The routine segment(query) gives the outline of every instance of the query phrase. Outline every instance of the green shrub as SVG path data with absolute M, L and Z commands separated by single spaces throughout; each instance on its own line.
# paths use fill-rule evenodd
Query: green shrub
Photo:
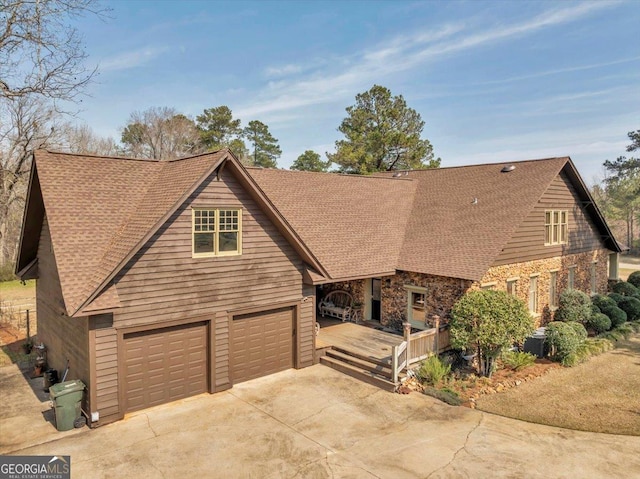
M 613 348 L 613 344 L 609 340 L 601 338 L 590 338 L 580 344 L 574 353 L 572 353 L 562 360 L 562 364 L 565 366 L 570 367 L 574 366 L 585 361 L 591 357 L 605 352 Z
M 612 292 L 624 296 L 633 296 L 638 293 L 638 289 L 632 284 L 628 282 L 622 281 L 614 284 L 611 288 Z
M 617 306 L 619 301 L 623 298 L 623 296 L 617 293 L 615 293 L 611 292 L 613 293 L 608 293 L 608 297 L 609 297 L 615 301 Z
M 451 365 L 445 363 L 436 355 L 432 355 L 422 362 L 416 373 L 419 379 L 424 382 L 434 385 L 438 384 L 451 373 Z
M 626 322 L 617 326 L 611 330 L 601 335 L 600 337 L 615 342 L 624 339 L 628 339 L 635 331 L 634 323 Z
M 490 376 L 494 369 L 495 360 L 503 350 L 515 343 L 520 343 L 534 331 L 534 322 L 525 303 L 521 300 L 503 291 L 487 290 L 469 291 L 458 300 L 451 311 L 450 330 L 451 344 L 454 348 L 472 350 L 478 354 L 479 362 L 479 373 L 485 376 Z
M 554 317 L 554 321 L 575 322 L 585 323 L 589 318 L 591 314 L 591 301 L 588 295 L 578 290 L 570 289 L 562 292 L 559 297 L 559 305 Z
M 617 307 L 617 302 L 609 296 L 597 294 L 591 298 L 593 305 L 597 307 L 602 313 L 606 309 L 612 307 Z
M 581 323 L 575 322 L 567 322 L 574 330 L 576 333 L 581 339 L 583 342 L 588 336 L 588 334 L 585 328 Z
M 505 366 L 513 370 L 518 370 L 523 369 L 532 365 L 535 363 L 536 357 L 535 355 L 529 353 L 512 351 L 505 351 L 502 355 L 502 361 Z
M 423 394 L 430 396 L 440 400 L 450 405 L 454 406 L 458 406 L 462 404 L 462 401 L 456 392 L 449 389 L 439 389 L 429 386 L 424 388 Z
M 607 331 L 611 328 L 611 321 L 609 317 L 603 313 L 599 312 L 592 315 L 587 325 L 591 329 L 597 334 L 600 334 Z
M 614 328 L 621 324 L 625 323 L 627 320 L 627 315 L 625 311 L 616 306 L 617 307 L 612 307 L 608 309 L 603 309 L 603 314 L 607 315 L 611 321 L 611 328 Z
M 9 281 L 13 281 L 17 279 L 15 275 L 14 274 L 14 269 L 13 265 L 9 264 L 6 265 L 1 267 L 0 268 L 0 282 Z
M 627 315 L 627 321 L 633 321 L 640 320 L 640 301 L 634 297 L 624 297 L 619 303 L 619 308 L 623 310 Z
M 567 357 L 575 353 L 578 347 L 584 340 L 574 327 L 569 323 L 555 321 L 548 323 L 546 330 L 546 340 L 552 349 L 554 359 L 562 362 Z
M 627 280 L 627 282 L 633 285 L 637 288 L 640 289 L 640 271 L 633 271 L 629 276 Z

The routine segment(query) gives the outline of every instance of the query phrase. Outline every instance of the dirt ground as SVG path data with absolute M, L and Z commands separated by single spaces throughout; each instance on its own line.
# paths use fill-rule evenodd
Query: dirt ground
M 572 368 L 557 368 L 534 381 L 524 383 L 519 386 L 497 394 L 485 395 L 477 399 L 476 405 L 477 409 L 521 420 L 571 429 L 615 434 L 640 435 L 640 375 L 637 370 L 640 363 L 640 334 L 636 334 L 629 341 L 620 341 L 614 350 L 592 358 L 587 362 Z
M 27 334 L 26 323 L 26 310 L 30 309 L 30 336 L 37 334 L 37 326 L 35 310 L 35 281 L 31 280 L 22 285 L 19 281 L 0 282 L 0 367 L 14 363 L 21 364 L 29 361 L 30 357 L 23 352 L 22 345 L 26 339 Z

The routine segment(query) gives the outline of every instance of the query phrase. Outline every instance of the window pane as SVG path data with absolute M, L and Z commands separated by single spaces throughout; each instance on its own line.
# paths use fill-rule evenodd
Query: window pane
M 563 224 L 562 226 L 561 224 L 561 242 L 566 243 L 567 241 L 567 224 Z
M 417 292 L 411 292 L 412 306 L 412 318 L 414 321 L 423 322 L 425 321 L 425 295 Z
M 234 210 L 222 210 L 219 212 L 220 222 L 220 231 L 238 231 L 238 211 Z
M 556 224 L 554 224 L 553 227 L 553 243 L 558 243 L 559 239 L 559 234 L 558 230 L 559 226 Z
M 194 253 L 212 253 L 214 250 L 214 239 L 213 234 L 209 233 L 194 233 L 193 237 L 194 245 Z
M 559 223 L 559 212 L 555 211 L 553 213 L 553 220 L 554 224 L 555 224 Z
M 550 242 L 551 244 L 551 226 L 549 225 L 548 224 L 545 228 L 545 243 L 549 244 Z
M 219 233 L 219 252 L 225 252 L 238 251 L 238 232 L 225 232 L 223 233 Z
M 547 211 L 546 213 L 545 211 L 545 224 L 549 225 L 551 222 L 551 212 Z

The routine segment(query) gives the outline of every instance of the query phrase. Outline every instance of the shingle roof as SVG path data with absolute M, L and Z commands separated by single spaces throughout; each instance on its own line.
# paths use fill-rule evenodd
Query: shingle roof
M 248 168 L 249 173 L 289 223 L 327 271 L 332 279 L 395 272 L 414 194 L 416 183 L 412 181 L 385 178 L 265 169 Z
M 418 184 L 411 215 L 397 269 L 475 280 L 479 280 L 489 268 L 518 227 L 568 161 L 566 157 L 508 163 L 501 163 L 437 169 L 410 172 L 408 177 L 416 180 Z M 509 172 L 502 172 L 502 167 L 513 164 L 516 168 Z
M 137 160 L 65 154 L 39 150 L 34 155 L 66 308 L 70 315 L 76 312 L 162 218 L 176 203 L 229 153 L 225 150 L 178 161 Z
M 35 153 L 33 178 L 37 175 L 48 222 L 66 309 L 71 316 L 118 305 L 117 289 L 108 286 L 110 279 L 204 179 L 226 160 L 265 209 L 311 267 L 306 275 L 316 282 L 383 275 L 402 270 L 473 280 L 481 278 L 556 176 L 564 169 L 575 184 L 582 200 L 588 202 L 590 197 L 570 159 L 561 158 L 415 171 L 396 177 L 390 174 L 365 177 L 360 176 L 250 168 L 246 170 L 226 151 L 172 161 L 139 160 L 76 155 L 39 151 Z M 24 266 L 36 256 L 32 245 L 23 253 L 22 245 L 18 264 Z M 604 237 L 611 234 L 596 207 L 593 214 Z M 517 167 L 505 174 L 501 169 L 510 163 Z M 620 248 L 611 236 L 611 248 Z

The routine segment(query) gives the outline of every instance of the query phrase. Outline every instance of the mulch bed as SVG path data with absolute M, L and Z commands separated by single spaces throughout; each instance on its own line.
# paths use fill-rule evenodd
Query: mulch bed
M 439 386 L 456 392 L 462 400 L 464 406 L 474 409 L 476 401 L 480 396 L 498 393 L 518 386 L 526 382 L 539 378 L 553 369 L 562 367 L 558 364 L 546 359 L 539 359 L 532 365 L 517 371 L 505 368 L 500 368 L 493 373 L 491 378 L 477 376 L 474 370 L 468 366 L 454 371 L 455 380 L 451 380 L 445 384 Z M 421 392 L 425 389 L 417 379 L 411 378 L 404 383 L 403 393 L 408 389 Z

